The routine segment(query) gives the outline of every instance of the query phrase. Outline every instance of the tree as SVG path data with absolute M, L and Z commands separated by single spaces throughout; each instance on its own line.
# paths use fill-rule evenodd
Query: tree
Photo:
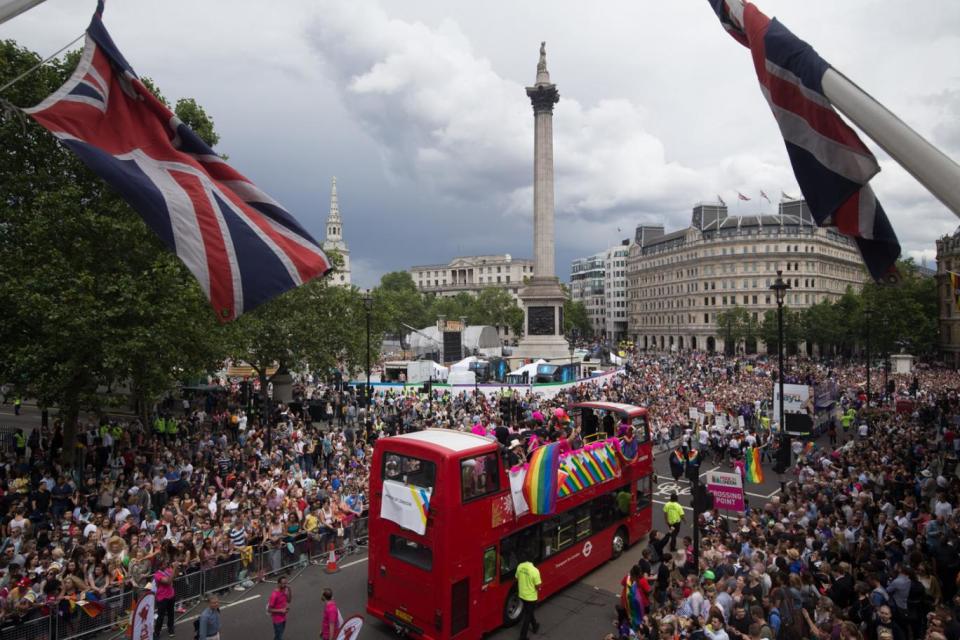
M 234 360 L 247 362 L 254 370 L 260 382 L 261 399 L 266 400 L 267 384 L 274 378 L 267 371 L 275 366 L 278 373 L 294 370 L 308 370 L 324 372 L 337 369 L 353 372 L 359 370 L 366 359 L 366 310 L 362 296 L 356 289 L 335 286 L 322 279 L 316 279 L 275 298 L 246 313 L 224 328 L 228 352 Z M 379 357 L 380 334 L 371 335 L 371 359 Z
M 587 312 L 586 307 L 582 301 L 573 301 L 568 297 L 564 302 L 564 325 L 563 329 L 564 333 L 569 334 L 571 330 L 575 330 L 579 336 L 588 337 L 592 336 L 592 329 Z M 521 324 L 522 322 L 522 310 L 521 312 Z
M 470 319 L 472 324 L 490 325 L 496 327 L 508 327 L 514 335 L 518 335 L 522 332 L 524 315 L 515 298 L 503 288 L 491 287 L 484 287 L 476 298 L 474 309 L 475 316 Z
M 784 306 L 783 313 L 783 320 L 784 342 L 788 353 L 796 353 L 799 342 L 804 338 L 803 316 L 796 310 Z M 778 353 L 779 336 L 778 317 L 778 310 L 772 309 L 766 311 L 759 329 L 759 334 L 766 344 L 768 353 L 774 354 Z
M 12 110 L 0 112 L 0 184 L 4 184 L 4 196 L 0 201 L 0 339 L 6 347 L 0 373 L 45 406 L 59 405 L 64 424 L 64 460 L 72 463 L 77 419 L 82 409 L 100 410 L 103 399 L 98 389 L 128 381 L 142 409 L 178 378 L 205 370 L 217 352 L 215 319 L 194 279 L 176 257 L 169 253 L 133 210 L 50 134 Z M 20 106 L 36 105 L 66 81 L 79 57 L 75 52 L 36 70 L 6 90 L 5 98 Z M 39 56 L 9 41 L 0 42 L 0 84 L 38 63 Z
M 386 333 L 400 339 L 409 333 L 408 325 L 418 330 L 435 321 L 435 316 L 431 319 L 429 313 L 429 305 L 417 287 L 409 273 L 401 271 L 384 274 L 381 278 L 380 284 L 372 293 L 374 300 L 374 306 L 377 310 L 382 323 L 381 329 Z
M 718 333 L 724 337 L 725 353 L 732 356 L 735 352 L 735 345 L 744 340 L 752 331 L 750 313 L 744 308 L 736 305 L 731 308 L 718 312 L 716 321 Z

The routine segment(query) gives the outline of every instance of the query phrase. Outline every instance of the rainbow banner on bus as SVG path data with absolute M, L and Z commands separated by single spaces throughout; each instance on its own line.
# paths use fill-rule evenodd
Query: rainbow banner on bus
M 747 482 L 755 484 L 762 484 L 764 480 L 763 470 L 761 465 L 760 452 L 758 448 L 752 447 L 747 447 L 745 454 L 745 477 Z
M 582 449 L 571 452 L 561 457 L 560 462 L 560 469 L 561 477 L 559 489 L 559 497 L 565 497 L 589 487 L 611 479 L 620 475 L 620 466 L 615 449 L 615 445 L 611 441 L 592 443 Z
M 558 492 L 559 469 L 560 465 L 559 444 L 553 443 L 538 448 L 531 456 L 523 487 L 523 494 L 532 514 L 537 515 L 546 515 L 555 512 Z

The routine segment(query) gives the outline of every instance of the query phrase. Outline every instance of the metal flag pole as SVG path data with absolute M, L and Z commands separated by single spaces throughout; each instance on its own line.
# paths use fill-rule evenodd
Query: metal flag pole
M 1 24 L 34 7 L 42 3 L 45 0 L 0 0 L 0 24 Z
M 883 149 L 892 158 L 956 215 L 960 218 L 960 166 L 919 134 L 878 101 L 840 72 L 830 66 L 821 79 L 823 92 L 834 106 Z M 744 7 L 743 0 L 727 0 L 730 18 L 742 27 Z

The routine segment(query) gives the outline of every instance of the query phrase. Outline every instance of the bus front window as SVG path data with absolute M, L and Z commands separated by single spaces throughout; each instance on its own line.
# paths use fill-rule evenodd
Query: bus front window
M 436 467 L 435 463 L 395 453 L 385 453 L 383 461 L 383 471 L 382 476 L 385 480 L 389 480 L 432 490 L 435 484 Z
M 638 443 L 644 443 L 648 441 L 649 437 L 647 422 L 645 417 L 633 418 L 632 424 L 634 428 L 635 439 L 636 439 Z

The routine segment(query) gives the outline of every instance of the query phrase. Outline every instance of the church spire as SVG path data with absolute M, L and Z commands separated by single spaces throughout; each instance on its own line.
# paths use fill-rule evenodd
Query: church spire
M 337 189 L 337 179 L 333 175 L 331 183 L 330 209 L 329 214 L 329 222 L 335 221 L 339 223 L 341 219 L 340 216 Z

